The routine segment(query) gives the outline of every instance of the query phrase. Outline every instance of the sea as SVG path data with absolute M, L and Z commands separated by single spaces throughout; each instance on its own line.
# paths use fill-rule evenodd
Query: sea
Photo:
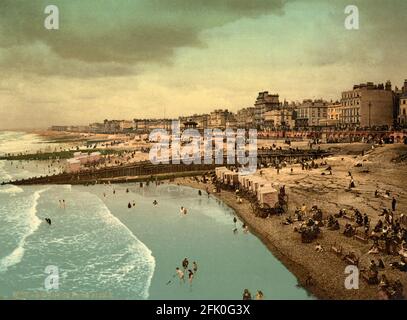
M 265 299 L 315 299 L 297 284 L 297 279 L 270 252 L 257 237 L 243 230 L 241 221 L 233 222 L 234 214 L 233 210 L 213 196 L 199 195 L 197 190 L 177 185 L 128 183 L 87 186 L 55 185 L 22 186 L 0 185 L 0 299 L 193 299 L 242 299 L 243 290 L 248 289 L 254 297 L 258 289 L 262 291 Z M 54 150 L 56 146 L 38 135 L 24 132 L 0 131 L 0 155 L 37 152 L 41 150 Z M 49 174 L 60 170 L 61 163 L 46 161 L 18 161 L 0 160 L 0 182 Z M 182 269 L 182 262 L 186 257 L 190 263 L 188 269 L 192 269 L 192 263 L 196 262 L 198 269 L 190 283 L 186 272 L 186 281 L 181 281 L 176 274 L 176 267 Z M 180 214 L 180 206 L 187 208 L 187 215 Z M 45 218 L 51 219 L 51 224 L 46 223 Z

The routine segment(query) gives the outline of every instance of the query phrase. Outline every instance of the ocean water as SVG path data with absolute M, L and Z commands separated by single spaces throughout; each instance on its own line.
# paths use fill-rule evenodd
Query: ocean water
M 302 289 L 297 287 L 295 278 L 266 248 L 255 236 L 243 232 L 240 221 L 235 227 L 233 221 L 234 211 L 215 198 L 199 195 L 196 189 L 171 185 L 153 185 L 141 187 L 137 184 L 82 186 L 0 186 L 0 298 L 11 299 L 235 299 L 241 299 L 243 289 L 248 288 L 254 296 L 256 290 L 262 290 L 266 299 L 313 299 Z M 40 174 L 48 168 L 46 163 L 25 163 L 23 169 L 21 164 L 0 161 L 0 181 Z M 30 149 L 30 138 L 34 149 L 40 147 L 42 141 L 39 137 L 22 133 L 0 133 L 0 153 L 7 153 L 11 146 L 15 152 Z M 198 263 L 198 270 L 191 284 L 179 280 L 175 275 L 175 269 L 185 257 Z M 11 135 L 13 141 L 25 141 L 19 147 L 9 142 Z M 180 206 L 188 208 L 188 215 L 180 215 Z M 49 226 L 44 218 L 50 218 L 52 222 Z M 49 287 L 51 275 L 54 286 Z M 238 230 L 237 235 L 232 232 L 236 226 Z M 159 204 L 153 205 L 155 199 Z

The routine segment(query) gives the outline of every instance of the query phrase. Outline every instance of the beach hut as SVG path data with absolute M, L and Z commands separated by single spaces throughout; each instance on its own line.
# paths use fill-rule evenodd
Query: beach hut
M 215 171 L 216 177 L 217 179 L 223 181 L 223 177 L 222 173 L 226 170 L 228 169 L 225 167 L 217 167 L 216 169 L 215 167 Z
M 223 183 L 227 183 L 227 173 L 230 171 L 226 168 L 223 168 L 225 169 L 221 171 L 221 180 Z
M 266 185 L 267 183 L 267 181 L 262 178 L 254 176 L 251 180 L 251 184 L 250 188 L 252 192 L 257 193 L 258 189 Z
M 238 184 L 239 180 L 238 181 L 239 176 L 237 172 L 230 171 L 226 173 L 227 179 L 227 183 L 232 186 L 236 186 Z
M 246 188 L 251 191 L 252 191 L 253 186 L 253 182 L 254 178 L 253 176 L 249 176 L 246 182 Z
M 225 184 L 229 184 L 230 182 L 230 176 L 231 172 L 229 170 L 225 170 L 224 172 L 223 170 L 223 183 Z
M 238 175 L 238 182 L 241 188 L 243 188 L 244 184 L 244 182 L 245 176 L 241 175 Z
M 260 204 L 263 205 L 267 205 L 273 208 L 278 201 L 278 194 L 277 190 L 273 188 L 268 186 L 269 187 L 263 187 L 258 190 L 257 194 L 257 198 Z

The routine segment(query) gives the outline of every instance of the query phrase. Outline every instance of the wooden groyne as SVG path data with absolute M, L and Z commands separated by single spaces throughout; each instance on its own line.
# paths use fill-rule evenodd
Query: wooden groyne
M 222 164 L 169 164 L 161 164 L 155 165 L 148 161 L 140 162 L 132 164 L 105 168 L 84 170 L 76 173 L 65 173 L 36 177 L 13 181 L 3 182 L 3 184 L 23 185 L 66 184 L 88 184 L 109 182 L 114 183 L 136 181 L 144 181 L 154 179 L 170 179 L 174 177 L 197 175 L 213 170 L 217 167 L 223 166 L 227 163 L 225 158 Z M 263 165 L 275 165 L 284 161 L 291 163 L 322 158 L 332 154 L 319 150 L 277 150 L 259 149 L 258 154 L 258 166 Z

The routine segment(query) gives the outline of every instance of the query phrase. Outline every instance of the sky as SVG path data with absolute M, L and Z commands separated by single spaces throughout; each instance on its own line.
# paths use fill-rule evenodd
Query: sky
M 341 92 L 352 88 L 353 84 L 369 81 L 384 83 L 387 79 L 400 88 L 407 77 L 407 40 L 407 0 L 334 0 L 85 0 L 0 0 L 0 130 L 20 128 L 45 128 L 51 125 L 86 124 L 112 119 L 157 118 L 210 112 L 214 109 L 225 108 L 233 111 L 253 105 L 259 91 L 267 91 L 280 94 L 280 100 L 297 101 L 320 98 L 338 100 Z M 356 5 L 359 11 L 359 30 L 347 30 L 344 25 L 346 5 Z M 48 15 L 43 10 L 51 4 L 59 8 L 59 30 L 49 30 L 44 27 L 44 21 Z

